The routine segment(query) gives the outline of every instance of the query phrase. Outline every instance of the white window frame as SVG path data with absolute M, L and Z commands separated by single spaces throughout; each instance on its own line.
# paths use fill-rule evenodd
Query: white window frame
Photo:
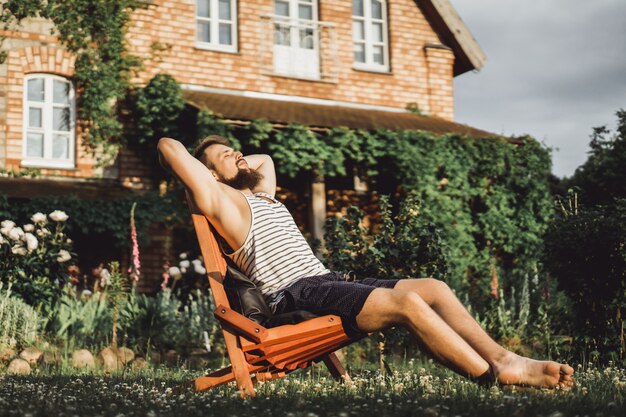
M 75 139 L 76 119 L 75 92 L 72 82 L 66 78 L 52 74 L 42 73 L 29 74 L 24 77 L 23 92 L 23 121 L 22 160 L 21 165 L 25 167 L 57 168 L 66 169 L 75 169 Z M 61 107 L 61 105 L 53 103 L 53 80 L 58 80 L 69 84 L 69 103 L 68 107 L 70 112 L 69 123 L 69 132 L 53 130 L 53 107 Z M 69 135 L 68 144 L 68 159 L 52 158 L 53 136 L 56 132 Z M 43 134 L 43 157 L 38 157 L 28 156 L 27 142 L 27 136 L 29 132 Z M 28 81 L 32 79 L 38 79 L 40 78 L 44 79 L 44 102 L 28 101 Z M 42 122 L 40 128 L 35 128 L 29 127 L 29 107 L 38 108 L 42 109 Z
M 363 0 L 364 17 L 355 15 L 354 4 L 352 7 L 352 22 L 358 21 L 363 22 L 364 40 L 359 39 L 355 39 L 355 34 L 353 30 L 353 47 L 357 42 L 364 45 L 365 62 L 357 62 L 353 55 L 353 68 L 355 69 L 376 72 L 390 72 L 389 57 L 388 22 L 387 9 L 387 0 L 379 0 L 381 4 L 381 19 L 375 19 L 372 17 L 371 0 Z M 382 23 L 382 42 L 374 42 L 373 34 L 371 29 L 373 23 Z M 378 63 L 373 61 L 373 46 L 383 46 L 383 64 Z
M 231 6 L 231 20 L 219 19 L 219 0 L 209 0 L 210 18 L 198 16 L 197 0 L 195 2 L 195 32 L 196 48 L 223 52 L 238 53 L 238 27 L 237 4 L 237 0 L 230 0 Z M 231 25 L 231 33 L 232 45 L 219 44 L 219 23 L 227 23 Z M 198 39 L 198 23 L 202 21 L 210 23 L 210 36 L 211 42 L 203 42 Z

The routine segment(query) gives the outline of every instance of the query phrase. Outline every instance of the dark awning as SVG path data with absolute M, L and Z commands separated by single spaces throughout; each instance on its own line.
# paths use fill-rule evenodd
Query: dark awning
M 451 133 L 464 134 L 473 137 L 495 136 L 493 134 L 476 128 L 435 117 L 420 116 L 409 112 L 400 112 L 355 108 L 336 105 L 315 104 L 269 99 L 247 97 L 240 95 L 185 90 L 184 94 L 186 101 L 191 105 L 199 109 L 206 108 L 212 111 L 217 115 L 227 120 L 246 121 L 257 119 L 264 119 L 270 122 L 285 125 L 293 123 L 322 128 L 343 127 L 372 130 L 382 128 L 393 130 L 423 130 L 438 134 Z

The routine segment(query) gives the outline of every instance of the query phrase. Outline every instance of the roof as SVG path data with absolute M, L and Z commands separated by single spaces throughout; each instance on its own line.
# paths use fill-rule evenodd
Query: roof
M 251 121 L 255 119 L 263 119 L 276 124 L 300 124 L 316 128 L 346 127 L 356 129 L 374 130 L 380 128 L 384 128 L 392 130 L 420 130 L 429 131 L 437 134 L 456 133 L 476 137 L 494 136 L 488 132 L 465 125 L 430 116 L 422 116 L 406 111 L 388 111 L 350 107 L 346 105 L 324 104 L 319 104 L 263 98 L 247 97 L 240 94 L 223 94 L 212 92 L 184 90 L 185 99 L 191 105 L 199 109 L 207 108 L 224 119 L 235 121 Z
M 110 180 L 97 180 L 89 181 L 64 178 L 56 178 L 0 177 L 0 195 L 5 195 L 10 198 L 27 199 L 36 197 L 55 196 L 72 194 L 76 194 L 85 199 L 111 199 L 120 198 L 128 195 L 131 191 L 115 182 Z
M 449 47 L 453 50 L 455 56 L 454 71 L 454 75 L 457 76 L 469 71 L 482 69 L 486 62 L 486 55 L 477 42 L 450 2 L 449 0 L 415 0 L 418 6 L 431 25 L 433 29 L 439 37 L 442 43 Z

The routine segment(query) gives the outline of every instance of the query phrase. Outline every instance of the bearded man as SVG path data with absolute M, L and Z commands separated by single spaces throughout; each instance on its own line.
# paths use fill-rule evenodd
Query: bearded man
M 259 288 L 274 313 L 279 314 L 295 310 L 306 310 L 316 314 L 335 314 L 341 317 L 347 335 L 357 337 L 365 333 L 383 330 L 396 325 L 403 326 L 416 336 L 438 361 L 460 374 L 479 381 L 494 379 L 500 383 L 545 387 L 571 387 L 574 383 L 572 366 L 551 361 L 538 361 L 514 354 L 496 343 L 478 324 L 444 282 L 430 278 L 393 280 L 370 278 L 348 282 L 339 274 L 328 270 L 314 255 L 285 206 L 275 199 L 276 178 L 273 160 L 267 155 L 244 155 L 232 148 L 227 140 L 219 136 L 209 136 L 198 145 L 192 156 L 180 142 L 170 138 L 162 138 L 158 145 L 160 163 L 183 182 L 193 203 L 208 219 L 225 243 L 224 252 Z

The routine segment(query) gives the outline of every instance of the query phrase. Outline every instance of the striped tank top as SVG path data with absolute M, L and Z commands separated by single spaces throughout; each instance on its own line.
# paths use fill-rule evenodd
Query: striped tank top
M 251 209 L 252 217 L 250 230 L 242 246 L 236 251 L 230 254 L 226 254 L 245 275 L 256 284 L 263 295 L 267 296 L 293 283 L 302 277 L 320 275 L 330 272 L 313 253 L 286 207 L 267 193 L 257 193 L 253 195 L 244 195 Z

